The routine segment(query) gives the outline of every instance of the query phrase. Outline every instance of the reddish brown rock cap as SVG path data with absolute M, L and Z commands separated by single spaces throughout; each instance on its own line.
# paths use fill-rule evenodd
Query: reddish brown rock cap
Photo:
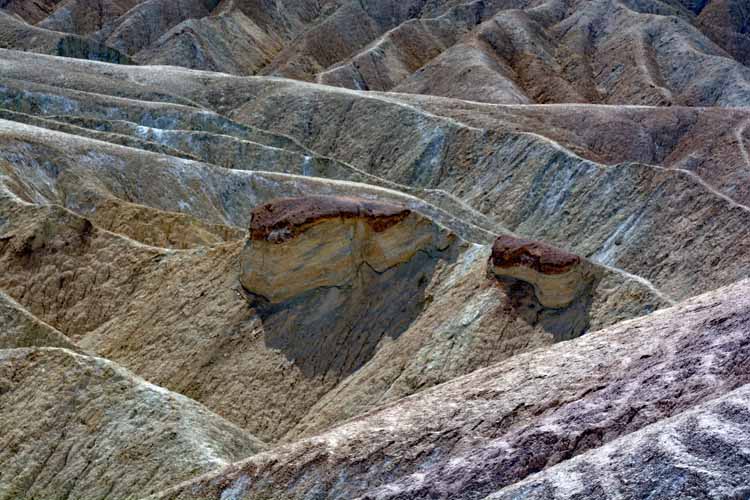
M 559 274 L 567 272 L 581 262 L 581 258 L 578 256 L 541 242 L 519 238 L 507 235 L 497 237 L 492 249 L 491 262 L 497 268 L 508 268 L 522 266 L 543 274 Z
M 250 239 L 255 240 L 269 240 L 280 243 L 292 238 L 310 226 L 322 220 L 337 218 L 364 218 L 378 232 L 385 230 L 407 217 L 412 212 L 407 208 L 393 204 L 353 197 L 335 196 L 308 196 L 292 198 L 280 198 L 255 208 L 252 213 L 250 228 Z

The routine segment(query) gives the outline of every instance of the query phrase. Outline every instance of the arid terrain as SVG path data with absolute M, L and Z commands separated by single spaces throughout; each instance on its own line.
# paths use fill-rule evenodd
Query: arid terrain
M 649 499 L 750 498 L 750 2 L 733 0 L 0 0 L 0 500 Z

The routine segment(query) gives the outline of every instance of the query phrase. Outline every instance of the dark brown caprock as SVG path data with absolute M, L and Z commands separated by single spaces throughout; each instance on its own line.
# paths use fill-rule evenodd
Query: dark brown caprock
M 492 263 L 497 268 L 503 268 L 523 266 L 543 274 L 559 274 L 567 272 L 582 261 L 579 256 L 538 241 L 513 237 L 508 235 L 502 235 L 494 242 L 492 250 Z
M 292 198 L 280 198 L 253 209 L 250 227 L 250 237 L 254 240 L 266 240 L 280 243 L 294 237 L 308 228 L 324 220 L 335 218 L 359 218 L 364 220 L 377 232 L 381 232 L 396 224 L 408 216 L 411 212 L 408 208 L 383 202 L 351 197 L 337 196 L 308 196 Z
M 240 281 L 245 289 L 274 303 L 282 302 L 312 289 L 350 284 L 364 264 L 378 273 L 407 262 L 419 251 L 439 251 L 448 247 L 456 239 L 453 235 L 420 214 L 400 205 L 363 198 L 339 196 L 310 196 L 295 198 L 279 198 L 256 208 L 252 213 L 249 238 L 240 258 Z

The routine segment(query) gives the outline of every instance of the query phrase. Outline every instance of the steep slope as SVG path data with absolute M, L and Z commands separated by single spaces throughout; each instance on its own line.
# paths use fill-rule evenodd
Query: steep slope
M 0 443 L 0 497 L 6 499 L 132 497 L 140 496 L 248 456 L 264 448 L 263 444 L 189 399 L 144 382 L 107 360 L 80 355 L 64 349 L 34 348 L 0 350 Z
M 189 19 L 206 17 L 217 4 L 217 0 L 147 0 L 137 4 L 124 15 L 118 17 L 96 32 L 95 38 L 123 53 L 133 56 L 141 50 L 157 42 L 161 36 L 174 26 Z
M 98 52 L 68 49 L 58 55 L 99 59 L 106 50 L 113 50 L 106 60 L 125 63 L 127 55 L 142 64 L 170 64 L 242 75 L 253 74 L 276 75 L 363 90 L 407 92 L 495 103 L 579 103 L 714 106 L 744 106 L 750 102 L 750 70 L 746 69 L 747 9 L 738 0 L 713 0 L 697 4 L 655 0 L 553 0 L 433 1 L 418 0 L 365 3 L 348 0 L 317 2 L 282 1 L 154 0 L 70 0 L 27 6 L 6 0 L 4 7 L 43 29 L 86 36 L 80 39 L 66 38 L 66 44 L 99 46 Z M 40 50 L 17 33 L 4 46 L 25 50 Z M 6 23 L 3 37 L 16 30 Z
M 432 269 L 420 280 L 404 282 L 404 292 L 416 286 L 419 293 L 391 303 L 391 314 L 363 323 L 379 335 L 367 341 L 344 343 L 340 348 L 354 357 L 369 344 L 356 373 L 364 385 L 348 379 L 349 370 L 308 371 L 308 366 L 325 365 L 331 354 L 317 347 L 322 340 L 314 335 L 315 330 L 338 343 L 360 316 L 376 312 L 375 305 L 350 301 L 335 327 L 321 328 L 321 318 L 302 314 L 286 324 L 287 309 L 271 314 L 258 307 L 250 308 L 239 286 L 241 241 L 209 248 L 179 251 L 148 247 L 100 229 L 89 221 L 57 207 L 36 207 L 7 197 L 2 209 L 10 218 L 3 226 L 1 258 L 6 272 L 0 286 L 40 316 L 77 340 L 84 349 L 112 358 L 155 382 L 199 400 L 222 415 L 265 438 L 278 439 L 293 428 L 322 397 L 345 381 L 348 389 L 337 391 L 337 409 L 306 421 L 306 426 L 324 426 L 375 404 L 388 392 L 390 398 L 410 393 L 535 346 L 555 342 L 555 335 L 515 314 L 504 293 L 485 277 L 484 249 L 472 244 L 460 249 L 467 254 L 453 265 Z M 616 273 L 609 273 L 595 293 L 589 311 L 592 329 L 662 306 L 665 302 L 637 281 Z M 361 185 L 316 181 L 236 172 L 234 177 L 242 194 L 259 200 L 282 193 L 297 194 L 315 189 L 342 194 L 354 192 L 408 204 L 415 209 L 427 206 L 416 200 Z M 212 185 L 207 167 L 181 165 L 179 171 L 162 170 L 151 184 L 152 199 L 143 191 L 141 200 L 163 207 L 170 201 L 159 187 L 170 186 L 173 196 L 192 197 L 174 190 L 174 186 L 191 184 L 188 172 L 201 173 L 202 188 Z M 114 158 L 107 162 L 120 172 L 136 168 Z M 476 321 L 487 306 L 496 313 L 494 319 Z M 482 288 L 482 295 L 464 305 L 462 300 Z M 495 334 L 500 323 L 508 324 L 505 336 Z M 240 397 L 246 402 L 241 407 L 230 403 Z M 465 316 L 458 324 L 443 319 Z M 226 207 L 240 206 L 228 199 Z M 200 209 L 209 214 L 211 203 Z M 187 303 L 194 313 L 184 314 Z M 363 399 L 362 386 L 370 387 Z M 192 209 L 200 208 L 197 197 Z M 308 328 L 318 322 L 318 330 Z M 91 182 L 108 180 L 94 177 Z
M 124 14 L 138 4 L 142 0 L 62 0 L 51 14 L 43 20 L 37 23 L 40 27 L 56 31 L 86 35 L 94 33 Z
M 37 347 L 58 347 L 73 350 L 78 350 L 68 338 L 50 326 L 40 321 L 4 293 L 0 293 L 0 349 L 7 349 Z
M 43 115 L 74 114 L 106 120 L 108 92 L 151 99 L 156 88 L 180 74 L 180 85 L 172 90 L 180 96 L 157 95 L 161 100 L 204 102 L 223 113 L 233 110 L 230 120 L 197 107 L 187 108 L 119 100 L 117 115 L 132 122 L 132 130 L 209 127 L 224 135 L 243 133 L 242 126 L 265 129 L 307 148 L 307 156 L 337 159 L 336 169 L 306 170 L 303 155 L 293 170 L 283 156 L 277 167 L 264 163 L 262 168 L 357 180 L 410 192 L 493 233 L 508 231 L 555 243 L 594 260 L 642 276 L 675 300 L 744 278 L 747 236 L 745 194 L 744 142 L 742 125 L 749 115 L 743 110 L 699 112 L 689 109 L 581 107 L 572 116 L 565 107 L 553 108 L 551 115 L 536 107 L 492 107 L 452 100 L 361 93 L 287 81 L 258 78 L 234 78 L 176 70 L 172 73 L 147 68 L 105 67 L 88 63 L 61 64 L 76 76 L 64 85 L 97 92 L 98 97 L 45 86 L 36 95 Z M 18 64 L 18 56 L 6 52 L 9 77 L 45 82 L 45 74 L 28 65 Z M 8 82 L 9 104 L 28 106 L 27 99 L 19 99 L 18 83 Z M 187 134 L 178 131 L 161 137 L 170 147 L 186 147 L 176 138 Z M 724 131 L 718 138 L 701 131 L 721 123 Z M 596 130 L 585 125 L 587 118 L 609 125 Z M 398 124 L 372 133 L 372 124 Z M 571 149 L 561 148 L 556 139 L 563 139 Z M 157 139 L 163 133 L 154 130 L 148 139 Z M 664 166 L 645 164 L 654 160 L 666 162 Z M 706 180 L 688 168 L 710 175 Z M 620 123 L 636 133 L 624 134 Z M 206 154 L 192 147 L 189 154 Z M 121 78 L 132 83 L 121 87 Z M 205 79 L 212 83 L 207 92 Z M 230 158 L 229 165 L 241 163 Z M 699 133 L 700 141 L 690 139 Z
M 172 64 L 174 60 L 182 61 L 181 66 L 198 69 L 252 74 L 270 62 L 283 46 L 281 42 L 258 27 L 253 21 L 242 12 L 236 11 L 213 16 L 188 20 L 179 24 L 167 31 L 153 43 L 141 49 L 134 57 L 140 64 Z M 111 36 L 122 37 L 121 30 Z M 116 47 L 122 42 L 110 40 Z
M 728 221 L 711 227 L 721 217 L 748 217 L 748 209 L 690 173 L 627 161 L 612 166 L 586 160 L 534 132 L 497 130 L 489 125 L 479 127 L 424 111 L 391 96 L 339 91 L 326 87 L 292 83 L 268 85 L 258 81 L 256 98 L 234 112 L 233 118 L 292 136 L 311 149 L 342 160 L 368 172 L 402 184 L 447 191 L 510 230 L 526 236 L 553 242 L 607 265 L 618 267 L 644 277 L 672 298 L 684 298 L 720 284 L 729 284 L 746 275 L 744 269 L 718 266 L 713 272 L 702 264 L 715 258 L 714 245 L 728 237 L 734 240 L 726 250 L 735 254 L 732 261 L 745 259 L 746 231 Z M 712 241 L 690 240 L 697 229 L 688 229 L 694 222 L 674 223 L 688 215 L 707 221 L 698 223 L 701 237 Z M 380 128 L 377 134 L 372 133 L 372 123 L 399 125 Z M 702 269 L 685 273 L 681 267 L 700 264 Z M 702 275 L 719 278 L 701 285 Z M 712 253 L 712 258 L 694 260 L 704 252 Z M 740 120 L 746 111 L 738 109 L 734 120 Z M 671 248 L 667 256 L 659 247 L 663 244 Z M 729 152 L 737 157 L 741 151 L 737 147 Z M 732 274 L 720 279 L 715 272 Z
M 344 6 L 325 22 L 306 32 L 291 61 L 270 65 L 275 74 L 310 80 L 306 72 L 316 72 L 318 81 L 358 89 L 403 91 L 499 103 L 548 102 L 581 102 L 614 104 L 703 105 L 735 106 L 748 104 L 749 74 L 741 58 L 739 62 L 729 58 L 724 46 L 735 52 L 742 41 L 742 10 L 734 6 L 735 15 L 719 14 L 731 9 L 712 1 L 697 20 L 692 13 L 673 2 L 608 0 L 600 2 L 439 2 L 437 6 L 409 6 L 408 13 L 421 19 L 384 18 L 397 23 L 396 28 L 382 22 L 381 11 L 353 13 Z M 359 28 L 356 34 L 370 38 L 364 48 L 362 38 L 347 38 L 342 42 L 322 33 L 348 33 L 334 21 L 344 18 Z M 406 8 L 378 4 L 380 10 Z M 410 54 L 421 45 L 417 59 Z M 338 61 L 330 62 L 334 48 Z M 357 53 L 345 57 L 347 49 Z
M 516 498 L 539 499 L 594 497 L 615 493 L 629 499 L 645 495 L 655 499 L 684 498 L 740 498 L 748 494 L 747 443 L 750 387 L 745 386 L 665 421 L 653 424 L 604 446 L 530 477 L 526 480 L 488 496 L 486 500 L 512 499 Z
M 0 3 L 0 9 L 4 9 L 17 15 L 31 24 L 35 24 L 48 16 L 53 12 L 57 5 L 62 0 L 43 0 L 31 2 L 23 0 L 2 0 Z
M 723 48 L 734 58 L 746 65 L 750 62 L 747 51 L 750 47 L 750 36 L 748 32 L 748 20 L 750 16 L 747 4 L 739 0 L 718 0 L 705 4 L 699 11 L 698 20 L 701 30 L 709 36 L 712 40 Z
M 750 12 L 743 0 L 38 0 L 0 2 L 0 498 L 168 498 L 234 500 L 245 498 L 431 498 L 728 497 L 746 495 L 746 428 L 750 307 L 750 72 L 747 55 Z
M 138 56 L 139 61 L 152 64 L 179 61 L 188 67 L 240 74 L 271 74 L 366 90 L 392 90 L 501 103 L 587 102 L 591 103 L 736 106 L 748 104 L 749 74 L 741 59 L 732 60 L 726 50 L 736 54 L 743 41 L 740 7 L 725 7 L 714 1 L 697 16 L 676 4 L 649 0 L 631 1 L 608 0 L 604 2 L 423 2 L 359 4 L 355 1 L 326 6 L 327 16 L 313 7 L 295 23 L 285 24 L 259 17 L 254 9 L 230 4 L 221 5 L 213 16 L 184 22 Z M 226 40 L 253 41 L 242 52 Z
M 651 311 L 668 303 L 660 295 L 628 275 L 608 270 L 592 295 L 584 330 L 556 336 L 543 323 L 517 315 L 505 292 L 485 277 L 488 248 L 466 242 L 435 269 L 428 269 L 422 279 L 403 279 L 402 296 L 379 293 L 389 313 L 381 315 L 349 298 L 335 329 L 329 319 L 282 308 L 278 314 L 249 307 L 239 287 L 243 227 L 250 227 L 253 208 L 279 196 L 351 194 L 403 206 L 449 230 L 462 239 L 482 243 L 487 233 L 418 198 L 368 185 L 277 174 L 231 170 L 6 121 L 2 135 L 6 194 L 3 259 L 7 270 L 1 286 L 37 314 L 80 342 L 83 348 L 112 358 L 152 381 L 193 397 L 264 438 L 279 439 L 303 421 L 305 429 L 325 427 L 381 401 L 405 395 L 519 352 Z M 343 349 L 358 361 L 345 370 L 308 371 L 308 366 L 328 366 L 326 349 L 307 347 L 323 341 L 312 333 L 329 336 L 337 345 L 354 323 L 368 341 L 344 343 Z M 336 403 L 322 415 L 303 416 L 336 387 Z M 391 274 L 379 277 L 379 287 L 397 294 Z M 229 403 L 237 397 L 248 402 L 242 407 Z M 463 304 L 478 288 L 482 296 Z M 192 250 L 172 251 L 144 244 Z M 373 315 L 373 321 L 357 322 L 365 314 Z M 495 313 L 477 322 L 486 309 Z M 186 303 L 196 313 L 185 315 Z M 54 206 L 64 205 L 78 216 Z M 496 335 L 503 324 L 507 334 Z M 355 367 L 357 379 L 348 380 Z
M 130 62 L 128 57 L 116 50 L 94 40 L 71 34 L 66 34 L 39 28 L 30 25 L 0 9 L 0 48 L 9 48 L 66 57 L 125 64 Z
M 502 11 L 480 25 L 462 42 L 452 46 L 397 85 L 375 89 L 447 96 L 486 102 L 505 103 L 533 102 L 540 103 L 584 102 L 608 104 L 627 104 L 721 106 L 746 105 L 749 73 L 744 65 L 727 57 L 726 52 L 695 27 L 693 17 L 657 2 L 579 2 L 575 10 L 565 13 L 540 10 Z M 513 90 L 507 94 L 500 89 Z
M 748 383 L 748 280 L 641 318 L 543 350 L 527 353 L 362 415 L 324 434 L 264 453 L 168 491 L 157 498 L 168 499 L 219 498 L 231 491 L 235 498 L 307 498 L 311 491 L 326 498 L 481 498 L 549 467 L 633 433 L 663 419 L 674 417 L 700 404 L 719 398 Z M 707 491 L 713 476 L 725 483 L 735 480 L 722 474 L 731 473 L 735 453 L 722 454 L 718 463 L 704 463 L 712 475 L 691 475 Z M 701 447 L 702 433 L 684 436 L 690 446 Z M 672 479 L 675 475 L 667 473 L 660 477 Z

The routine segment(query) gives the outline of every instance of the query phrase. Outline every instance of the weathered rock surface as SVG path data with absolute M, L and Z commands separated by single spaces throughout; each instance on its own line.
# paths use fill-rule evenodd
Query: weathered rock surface
M 207 472 L 262 450 L 263 444 L 191 400 L 140 380 L 125 370 L 106 360 L 80 355 L 66 349 L 34 348 L 0 350 L 0 491 L 0 497 L 10 499 L 63 498 L 129 498 L 145 495 L 198 474 Z
M 58 347 L 73 350 L 78 350 L 67 337 L 52 327 L 39 320 L 4 293 L 0 293 L 0 350 L 5 349 L 36 347 Z
M 584 307 L 575 310 L 575 323 L 528 312 L 527 291 L 507 291 L 485 276 L 490 244 L 503 227 L 481 212 L 512 214 L 519 205 L 463 202 L 448 170 L 437 188 L 409 175 L 414 171 L 427 179 L 439 161 L 450 163 L 469 153 L 470 164 L 490 170 L 503 161 L 486 165 L 480 148 L 505 147 L 505 158 L 521 152 L 513 141 L 501 140 L 394 98 L 385 98 L 279 80 L 245 79 L 180 70 L 114 66 L 5 52 L 4 104 L 32 126 L 3 121 L 3 183 L 12 202 L 3 205 L 9 222 L 2 229 L 9 242 L 2 250 L 3 265 L 9 270 L 0 286 L 32 312 L 79 342 L 82 348 L 113 359 L 151 381 L 194 398 L 232 422 L 269 441 L 289 441 L 318 433 L 387 401 L 394 401 L 515 355 L 647 313 L 669 304 L 669 300 L 643 280 L 609 268 Z M 341 290 L 313 291 L 273 305 L 247 299 L 238 283 L 244 228 L 250 227 L 252 209 L 281 196 L 298 197 L 314 195 L 355 196 L 408 208 L 413 216 L 432 220 L 471 245 L 441 260 L 423 255 L 383 276 L 370 272 L 366 283 Z M 695 290 L 742 273 L 742 232 L 725 223 L 726 237 L 719 246 L 736 251 L 721 257 L 722 265 L 697 280 L 676 267 L 669 279 L 692 281 Z M 364 135 L 365 125 L 350 114 L 347 127 L 323 124 L 342 103 L 396 125 L 376 158 L 376 142 Z M 586 221 L 576 218 L 569 231 L 550 222 L 530 234 L 559 244 Z M 446 130 L 453 154 L 435 157 L 423 128 Z M 572 156 L 536 139 L 522 146 L 541 149 L 553 161 L 574 167 Z M 24 63 L 30 56 L 70 76 L 53 87 L 42 70 Z M 238 147 L 232 158 L 219 156 L 220 145 L 252 142 L 269 151 L 266 157 Z M 91 222 L 91 234 L 80 232 L 87 224 L 58 209 L 33 210 L 24 204 L 61 205 Z M 565 212 L 570 201 L 563 197 L 561 208 L 539 206 L 537 220 Z M 671 248 L 672 239 L 651 232 L 651 249 Z M 594 247 L 596 238 L 609 238 L 606 230 L 587 244 L 573 238 L 572 251 Z M 233 121 L 223 113 L 254 98 L 256 107 L 244 107 Z M 313 178 L 309 174 L 352 179 L 384 187 Z M 31 258 L 18 251 L 24 241 L 39 241 Z M 310 117 L 308 132 L 285 112 Z M 634 210 L 643 199 L 639 193 L 626 201 L 623 210 Z M 681 235 L 710 219 L 708 214 L 678 230 Z M 308 114 L 298 96 L 307 95 L 318 111 Z M 596 220 L 613 228 L 616 223 L 601 213 Z M 633 189 L 651 192 L 653 185 L 635 183 Z M 304 175 L 296 176 L 251 170 L 274 170 Z M 364 148 L 346 153 L 356 143 Z M 114 145 L 125 138 L 129 147 Z M 228 170 L 223 165 L 252 171 Z
M 531 324 L 542 325 L 545 330 L 551 332 L 557 340 L 565 340 L 577 337 L 590 329 L 592 303 L 597 301 L 597 288 L 604 277 L 613 272 L 578 256 L 541 242 L 504 235 L 495 240 L 488 262 L 488 274 L 496 279 L 506 291 L 516 311 Z
M 0 48 L 10 48 L 65 57 L 84 59 L 122 64 L 127 64 L 131 61 L 126 55 L 98 41 L 73 34 L 67 34 L 32 26 L 0 9 Z
M 324 434 L 267 452 L 167 491 L 159 499 L 194 499 L 217 498 L 231 491 L 235 498 L 308 498 L 311 493 L 327 498 L 482 498 L 547 468 L 554 478 L 555 465 L 581 455 L 576 464 L 586 464 L 587 451 L 632 438 L 634 442 L 642 439 L 636 432 L 652 424 L 681 414 L 707 402 L 713 408 L 725 406 L 725 427 L 741 428 L 742 410 L 726 408 L 736 398 L 732 391 L 748 384 L 749 315 L 748 280 L 690 300 L 681 305 L 568 342 L 524 354 L 360 416 Z M 736 448 L 712 455 L 717 462 L 700 462 L 706 473 L 690 473 L 690 482 L 671 492 L 720 491 L 712 486 L 734 480 L 726 475 L 743 460 L 744 451 Z M 658 487 L 643 476 L 628 485 L 638 497 L 670 486 L 663 481 L 676 481 L 678 472 L 660 471 Z M 682 453 L 701 454 L 705 443 L 700 427 L 684 437 L 688 450 L 668 450 L 676 461 Z M 649 455 L 648 449 L 623 446 L 622 453 L 644 461 L 650 456 L 655 468 L 669 458 Z M 610 453 L 611 446 L 591 453 Z M 601 496 L 613 495 L 613 490 L 605 490 Z M 696 416 L 706 411 L 697 407 Z M 683 417 L 690 421 L 692 412 Z
M 320 157 L 337 158 L 338 164 L 324 163 L 310 175 L 350 176 L 367 183 L 383 182 L 388 188 L 408 190 L 495 234 L 509 230 L 523 236 L 566 246 L 576 253 L 645 278 L 675 300 L 745 277 L 747 225 L 734 222 L 747 216 L 742 196 L 746 169 L 732 167 L 743 164 L 744 143 L 736 137 L 748 115 L 743 110 L 713 110 L 634 108 L 576 107 L 572 116 L 565 107 L 498 108 L 430 98 L 388 97 L 275 80 L 216 77 L 182 70 L 158 71 L 148 68 L 114 67 L 82 62 L 61 62 L 45 58 L 44 63 L 76 76 L 67 85 L 100 94 L 123 92 L 132 99 L 148 99 L 176 78 L 180 83 L 175 96 L 158 95 L 159 100 L 213 102 L 225 111 L 234 109 L 232 102 L 244 104 L 232 114 L 234 120 L 222 122 L 210 113 L 197 114 L 198 109 L 120 100 L 123 118 L 150 127 L 222 127 L 223 134 L 244 130 L 236 121 L 273 129 L 277 136 L 292 136 Z M 47 74 L 22 62 L 24 56 L 6 53 L 9 78 L 44 82 Z M 86 94 L 72 100 L 88 99 L 93 104 L 81 107 L 77 114 L 106 118 L 107 99 Z M 46 88 L 38 94 L 61 96 L 47 102 L 66 102 L 71 91 Z M 292 170 L 285 156 L 276 163 L 260 163 L 254 168 Z M 400 124 L 371 133 L 372 122 Z M 292 167 L 295 173 L 306 173 L 304 156 Z M 725 127 L 716 143 L 705 131 Z M 60 104 L 46 113 L 58 115 L 66 112 Z M 209 93 L 202 82 L 208 77 L 214 86 Z M 601 127 L 585 127 L 589 119 Z M 139 83 L 123 87 L 121 80 Z M 564 140 L 569 148 L 561 148 L 557 140 Z M 342 122 L 341 109 L 350 110 Z M 582 162 L 582 155 L 597 159 Z M 665 166 L 649 164 L 664 160 Z M 694 165 L 696 172 L 682 168 Z M 241 165 L 239 159 L 227 165 Z
M 748 448 L 747 443 L 750 403 L 750 386 L 745 385 L 735 391 L 666 420 L 651 425 L 545 471 L 531 476 L 526 480 L 488 496 L 486 500 L 515 499 L 564 499 L 615 496 L 635 498 L 645 495 L 655 499 L 688 498 L 741 498 L 749 494 Z
M 64 0 L 58 4 L 53 12 L 43 20 L 37 23 L 41 27 L 56 31 L 86 35 L 94 33 L 128 12 L 143 0 Z
M 33 2 L 33 6 L 10 0 L 0 5 L 43 29 L 87 36 L 87 40 L 99 42 L 143 64 L 168 64 L 241 75 L 256 74 L 276 75 L 364 90 L 407 92 L 498 103 L 567 103 L 740 106 L 748 104 L 750 71 L 745 67 L 748 43 L 746 6 L 739 0 L 713 0 L 695 5 L 655 0 L 601 1 L 574 0 L 547 2 L 541 0 L 466 2 L 462 0 L 421 1 L 386 0 L 367 5 L 351 0 L 316 2 L 283 1 L 153 0 L 80 0 Z M 31 50 L 21 36 L 12 48 Z
M 2 0 L 0 3 L 0 9 L 4 9 L 17 15 L 31 24 L 35 24 L 50 15 L 54 10 L 56 6 L 62 0 L 42 0 L 30 2 L 23 0 Z
M 242 241 L 184 252 L 145 246 L 101 229 L 67 211 L 6 201 L 3 209 L 10 221 L 3 226 L 0 262 L 7 271 L 0 279 L 0 286 L 38 315 L 78 341 L 85 350 L 112 358 L 150 380 L 196 399 L 231 421 L 270 441 L 327 427 L 382 401 L 407 395 L 523 351 L 559 340 L 555 335 L 517 315 L 501 289 L 484 276 L 489 249 L 474 245 L 454 265 L 451 253 L 439 259 L 420 253 L 407 264 L 380 274 L 371 271 L 346 290 L 314 291 L 270 308 L 257 302 L 251 310 L 238 284 Z M 662 307 L 665 302 L 638 283 L 614 272 L 592 301 L 590 313 L 591 330 Z M 308 191 L 315 183 L 265 178 L 266 189 Z M 176 186 L 164 171 L 158 177 L 169 185 Z M 342 190 L 363 189 L 362 185 L 344 184 Z M 312 409 L 319 403 L 326 406 L 325 412 Z M 334 183 L 316 188 L 336 189 Z M 322 402 L 329 393 L 335 402 Z M 191 304 L 191 314 L 185 313 L 185 304 Z M 241 398 L 243 406 L 231 403 Z
M 543 306 L 551 308 L 562 308 L 568 306 L 583 294 L 591 291 L 597 278 L 594 265 L 578 256 L 540 242 L 518 238 L 506 235 L 498 238 L 493 245 L 489 263 L 491 272 L 498 278 L 524 281 L 533 286 L 537 298 Z
M 218 4 L 219 0 L 148 0 L 140 2 L 124 14 L 115 17 L 95 34 L 95 38 L 123 53 L 132 56 L 158 42 L 162 35 L 176 25 L 186 20 L 208 16 L 213 8 Z
M 140 498 L 161 489 L 165 498 L 420 498 L 735 497 L 747 494 L 745 426 L 750 258 L 750 90 L 748 9 L 744 0 L 324 0 L 0 0 L 0 129 L 0 498 Z
M 412 212 L 406 207 L 358 198 L 317 196 L 276 200 L 255 209 L 252 213 L 248 241 L 241 257 L 240 281 L 247 290 L 274 303 L 284 302 L 311 289 L 352 286 L 360 277 L 361 270 L 365 266 L 378 274 L 407 263 L 420 252 L 435 255 L 446 250 L 457 239 L 424 217 Z

